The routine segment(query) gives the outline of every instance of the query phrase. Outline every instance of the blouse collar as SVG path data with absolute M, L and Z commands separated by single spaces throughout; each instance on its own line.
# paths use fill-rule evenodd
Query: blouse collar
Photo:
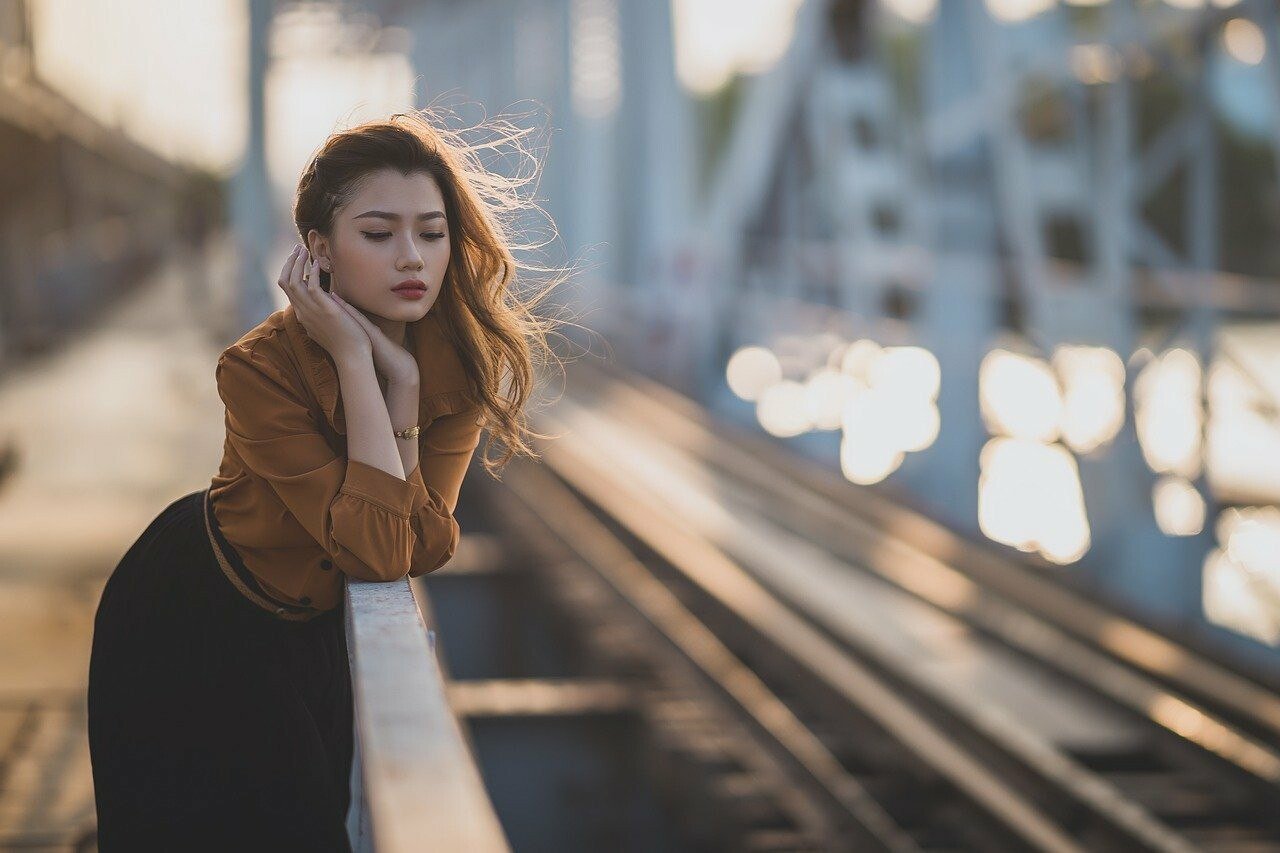
M 328 423 L 335 432 L 346 435 L 345 418 L 341 407 L 339 379 L 331 356 L 324 347 L 308 335 L 298 319 L 293 305 L 289 304 L 283 311 L 283 322 L 289 340 L 302 365 L 304 375 L 311 388 Z M 432 311 L 423 318 L 408 324 L 412 331 L 414 354 L 419 370 L 421 391 L 419 401 L 419 423 L 427 423 L 430 415 L 427 403 L 426 382 L 432 375 L 428 355 L 433 348 L 444 344 L 438 316 Z

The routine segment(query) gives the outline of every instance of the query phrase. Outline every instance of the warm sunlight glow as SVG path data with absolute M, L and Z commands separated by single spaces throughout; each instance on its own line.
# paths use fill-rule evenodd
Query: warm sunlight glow
M 413 71 L 406 55 L 399 53 L 368 53 L 363 46 L 371 40 L 366 26 L 346 21 L 337 7 L 298 6 L 278 17 L 273 28 L 273 60 L 266 78 L 267 140 L 267 166 L 277 197 L 288 203 L 295 191 L 300 172 L 328 135 L 336 130 L 413 106 Z
M 704 95 L 716 91 L 736 73 L 758 73 L 772 67 L 785 52 L 791 41 L 796 13 L 802 0 L 674 0 L 673 9 L 677 73 L 682 84 L 696 95 Z
M 219 0 L 186 0 L 180 3 L 157 3 L 152 0 L 116 0 L 110 3 L 86 3 L 79 0 L 29 0 L 35 72 L 80 108 L 108 126 L 119 126 L 128 136 L 168 158 L 225 173 L 231 169 L 242 152 L 248 122 L 243 81 L 247 72 L 248 3 Z

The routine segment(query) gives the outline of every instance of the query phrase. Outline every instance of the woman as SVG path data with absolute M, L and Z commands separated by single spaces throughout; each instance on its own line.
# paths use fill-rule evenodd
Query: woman
M 344 630 L 344 576 L 385 582 L 426 574 L 451 559 L 460 537 L 453 511 L 482 426 L 506 448 L 499 460 L 482 460 L 492 474 L 518 452 L 533 457 L 523 412 L 534 382 L 534 353 L 545 355 L 548 324 L 531 310 L 558 281 L 531 298 L 518 297 L 508 219 L 531 207 L 516 191 L 535 176 L 512 180 L 485 171 L 472 145 L 419 112 L 337 133 L 326 142 L 300 178 L 294 213 L 301 244 L 286 259 L 278 281 L 289 301 L 220 355 L 215 378 L 227 411 L 224 458 L 209 488 L 178 498 L 157 516 L 123 557 L 105 586 L 96 616 L 89 680 L 89 731 L 101 850 L 348 851 L 345 827 L 353 744 L 352 703 Z M 500 142 L 517 144 L 524 133 L 494 122 Z

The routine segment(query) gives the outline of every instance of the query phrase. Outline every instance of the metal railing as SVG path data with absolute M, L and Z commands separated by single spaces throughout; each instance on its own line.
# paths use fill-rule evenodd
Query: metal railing
M 355 754 L 352 773 L 352 803 L 346 826 L 356 853 L 404 853 L 427 850 L 508 851 L 509 846 L 460 727 L 448 703 L 445 679 L 409 580 L 388 583 L 346 579 L 346 627 L 355 709 Z

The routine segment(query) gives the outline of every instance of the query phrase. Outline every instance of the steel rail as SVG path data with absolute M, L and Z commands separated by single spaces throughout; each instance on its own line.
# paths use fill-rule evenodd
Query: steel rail
M 670 441 L 722 472 L 773 497 L 775 506 L 792 508 L 794 518 L 816 520 L 850 534 L 846 541 L 825 536 L 823 542 L 842 555 L 858 554 L 860 562 L 898 586 L 1045 659 L 1063 671 L 1094 683 L 1100 692 L 1170 732 L 1232 764 L 1267 785 L 1280 785 L 1280 695 L 1179 643 L 1087 599 L 1052 578 L 977 545 L 883 495 L 853 488 L 833 473 L 802 465 L 775 445 L 722 424 L 712 424 L 706 413 L 685 397 L 655 383 L 611 368 L 607 393 L 610 404 L 626 407 L 628 417 L 642 417 Z M 602 389 L 603 372 L 584 369 L 574 375 Z M 982 587 L 982 594 L 943 594 L 970 583 Z M 1230 719 L 1244 720 L 1244 730 Z

